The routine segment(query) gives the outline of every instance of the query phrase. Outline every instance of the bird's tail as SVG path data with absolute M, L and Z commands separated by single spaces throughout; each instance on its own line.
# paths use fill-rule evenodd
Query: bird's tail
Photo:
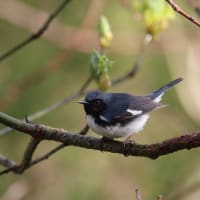
M 178 78 L 170 82 L 164 86 L 153 92 L 148 95 L 146 95 L 156 102 L 160 102 L 161 99 L 164 93 L 172 87 L 174 86 L 183 80 L 183 78 L 179 77 L 181 78 Z

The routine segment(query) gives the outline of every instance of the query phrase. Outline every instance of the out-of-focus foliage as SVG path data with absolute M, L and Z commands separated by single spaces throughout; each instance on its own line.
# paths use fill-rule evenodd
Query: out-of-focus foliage
M 98 32 L 96 28 L 99 22 L 99 17 L 103 14 L 108 17 L 114 35 L 111 47 L 106 52 L 115 63 L 114 67 L 108 67 L 105 74 L 109 71 L 109 79 L 114 79 L 127 73 L 132 67 L 139 53 L 145 30 L 140 28 L 145 25 L 129 12 L 121 6 L 120 1 L 113 0 L 105 1 L 101 0 L 91 1 L 73 0 L 50 26 L 47 33 L 41 38 L 4 61 L 0 63 L 0 110 L 16 117 L 20 118 L 38 111 L 76 92 L 88 77 L 91 72 L 90 60 L 93 46 L 99 42 Z M 199 178 L 199 149 L 178 152 L 155 160 L 131 157 L 126 158 L 120 155 L 83 149 L 75 147 L 67 147 L 47 160 L 31 168 L 24 174 L 19 176 L 12 174 L 0 177 L 0 199 L 5 200 L 8 194 L 16 196 L 25 192 L 25 200 L 52 200 L 56 199 L 85 200 L 134 199 L 134 188 L 138 188 L 142 194 L 143 199 L 156 199 L 157 194 L 163 194 L 163 200 L 197 200 L 199 196 L 198 184 Z M 179 85 L 166 93 L 163 99 L 163 103 L 170 104 L 167 108 L 153 112 L 144 130 L 132 138 L 136 143 L 148 144 L 155 143 L 199 129 L 199 124 L 193 121 L 180 103 L 180 99 L 177 90 L 182 88 L 185 95 L 183 99 L 191 99 L 188 109 L 192 106 L 197 110 L 193 100 L 195 96 L 191 96 L 187 91 L 194 91 L 198 94 L 198 81 L 199 75 L 198 71 L 192 71 L 192 62 L 187 63 L 188 48 L 192 55 L 191 59 L 198 66 L 198 48 L 193 49 L 193 42 L 197 47 L 199 43 L 199 29 L 193 28 L 189 22 L 179 16 L 179 20 L 171 24 L 168 29 L 161 34 L 158 41 L 149 46 L 142 61 L 142 65 L 138 73 L 133 79 L 111 88 L 111 92 L 125 92 L 140 95 L 146 94 L 175 78 L 182 75 L 185 80 Z M 0 54 L 30 35 L 29 27 L 38 21 L 25 16 L 12 5 L 9 19 L 23 19 L 22 24 L 0 18 Z M 50 113 L 36 122 L 56 127 L 63 128 L 76 133 L 85 125 L 85 116 L 82 107 L 76 103 L 78 99 Z M 22 154 L 30 138 L 18 132 L 13 132 L 0 138 L 0 153 L 17 161 L 22 160 Z M 59 0 L 41 0 L 22 0 L 12 2 L 18 2 L 34 8 L 35 15 L 41 11 L 50 13 L 58 4 Z M 58 144 L 47 141 L 40 144 L 35 156 L 38 157 Z M 62 37 L 58 34 L 59 30 L 68 30 L 67 34 Z M 195 199 L 187 196 L 194 193 L 193 188 L 198 194 Z M 47 36 L 55 35 L 56 39 L 53 43 Z M 92 36 L 91 41 L 85 42 L 88 34 Z M 100 79 L 99 73 L 95 73 L 92 78 Z M 91 84 L 90 89 L 96 89 L 99 85 Z M 102 55 L 96 52 L 96 62 Z M 189 71 L 191 83 L 187 85 Z M 99 137 L 90 130 L 89 135 Z M 67 48 L 66 49 L 58 45 L 62 42 Z M 10 10 L 5 10 L 0 15 L 1 16 Z M 184 193 L 184 197 L 176 196 Z M 159 0 L 151 0 L 159 3 Z M 92 42 L 96 37 L 96 43 Z M 69 47 L 71 40 L 73 45 Z
M 113 33 L 112 33 L 110 25 L 106 17 L 102 15 L 100 18 L 98 28 L 99 32 L 100 42 L 101 47 L 106 48 L 110 47 L 113 37 Z
M 160 32 L 168 27 L 169 20 L 174 19 L 175 15 L 173 9 L 167 4 L 165 0 L 132 0 L 132 5 L 134 9 L 135 10 L 140 12 L 143 17 L 144 22 L 146 31 L 154 37 Z
M 91 73 L 93 78 L 97 83 L 100 90 L 105 91 L 109 89 L 111 85 L 111 82 L 110 77 L 108 73 L 109 70 L 113 64 L 113 60 L 112 62 L 105 54 L 101 55 L 98 51 L 93 51 L 91 55 L 90 64 Z

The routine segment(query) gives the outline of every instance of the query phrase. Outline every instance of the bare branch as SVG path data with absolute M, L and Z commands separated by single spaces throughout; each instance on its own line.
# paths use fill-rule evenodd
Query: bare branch
M 175 3 L 174 2 L 173 0 L 166 0 L 167 3 L 172 7 L 174 11 L 178 13 L 190 21 L 195 24 L 199 27 L 200 27 L 200 22 L 188 14 L 181 8 Z
M 92 79 L 91 74 L 83 84 L 79 90 L 79 91 L 70 96 L 67 97 L 35 113 L 29 116 L 29 119 L 32 121 L 41 117 L 58 108 L 62 106 L 79 97 L 85 93 L 85 91 L 90 83 L 91 83 Z M 133 65 L 133 66 L 130 71 L 126 74 L 112 81 L 112 86 L 122 83 L 122 82 L 134 77 L 137 73 L 138 72 L 141 65 L 141 62 L 143 58 L 146 48 L 147 48 L 151 41 L 150 35 L 146 34 L 144 38 L 142 47 L 140 52 Z M 12 128 L 8 127 L 7 127 L 0 130 L 0 136 L 5 134 L 8 133 L 13 130 Z
M 9 159 L 1 155 L 0 158 L 0 164 L 1 164 L 8 168 L 0 172 L 0 176 L 6 174 L 10 172 L 13 172 L 19 174 L 25 173 L 23 172 L 28 169 L 34 165 L 39 163 L 39 162 L 43 161 L 47 159 L 58 151 L 65 147 L 67 145 L 63 144 L 60 144 L 56 147 L 52 149 L 52 150 L 40 157 L 32 161 L 31 160 L 34 152 L 36 148 L 39 143 L 39 140 L 36 139 L 32 140 L 31 140 L 25 151 L 25 153 L 22 161 L 21 164 L 18 165 L 16 162 Z M 1 157 L 3 157 L 6 163 L 11 163 L 7 165 L 3 162 L 1 162 Z
M 23 173 L 23 172 L 31 167 L 36 164 L 47 159 L 54 154 L 68 145 L 64 143 L 60 144 L 51 150 L 47 153 L 40 157 L 33 160 L 32 159 L 33 154 L 37 147 L 40 142 L 41 141 L 35 138 L 31 138 L 31 139 L 25 151 L 21 164 L 18 164 L 14 161 L 9 159 L 2 155 L 0 155 L 0 164 L 8 168 L 0 172 L 0 175 L 6 174 L 12 171 L 13 172 L 19 174 Z M 81 135 L 86 135 L 89 129 L 88 125 L 87 125 L 78 133 Z
M 31 162 L 33 154 L 36 149 L 38 144 L 39 144 L 40 140 L 33 138 L 32 137 L 24 153 L 23 160 L 22 158 L 21 164 L 18 165 L 15 161 L 9 159 L 1 155 L 0 156 L 0 164 L 8 168 L 0 172 L 0 176 L 1 175 L 8 173 L 12 171 L 20 174 L 24 172 L 24 170 L 28 168 Z
M 133 78 L 137 73 L 138 72 L 141 65 L 141 63 L 143 59 L 145 51 L 149 44 L 151 43 L 152 39 L 151 35 L 147 34 L 146 34 L 143 40 L 143 43 L 140 51 L 138 56 L 137 56 L 132 68 L 131 69 L 128 73 L 120 77 L 113 81 L 112 82 L 112 86 L 116 85 L 130 78 Z
M 28 119 L 32 121 L 41 117 L 58 108 L 68 103 L 76 98 L 77 98 L 84 94 L 85 91 L 88 86 L 91 83 L 92 79 L 90 75 L 87 80 L 86 80 L 78 91 L 74 94 L 63 99 L 62 100 L 55 103 L 29 116 L 28 115 Z M 8 133 L 13 130 L 12 128 L 8 127 L 7 127 L 0 130 L 0 136 L 5 134 Z M 22 118 L 21 120 L 23 120 Z
M 67 145 L 63 144 L 60 144 L 54 148 L 47 153 L 40 157 L 32 161 L 29 166 L 28 165 L 26 169 L 29 168 L 34 165 L 39 163 L 39 162 L 43 161 L 47 159 L 54 154 L 65 147 Z
M 158 195 L 158 196 L 157 200 L 163 200 L 163 196 L 162 195 Z
M 26 168 L 30 165 L 32 158 L 33 154 L 37 147 L 40 142 L 41 141 L 35 138 L 31 138 L 31 139 L 24 153 L 24 155 L 20 165 L 15 169 L 15 172 L 19 173 L 23 173 Z
M 19 120 L 4 113 L 0 112 L 0 122 L 5 125 L 9 126 L 17 130 L 25 133 L 31 136 L 40 140 L 50 140 L 60 142 L 66 145 L 76 146 L 84 148 L 97 150 L 101 150 L 109 152 L 114 153 L 124 154 L 124 143 L 119 141 L 112 140 L 110 141 L 105 141 L 103 148 L 101 144 L 101 139 L 89 136 L 85 136 L 71 133 L 65 130 L 61 129 L 54 128 L 42 125 L 37 124 L 37 125 L 24 122 Z M 131 143 L 127 144 L 127 154 L 130 156 L 148 157 L 146 158 L 156 159 L 161 156 L 176 152 L 184 149 L 187 150 L 198 147 L 200 146 L 200 132 L 196 132 L 184 135 L 177 137 L 158 143 L 148 145 L 136 144 Z
M 2 61 L 16 52 L 28 44 L 37 39 L 47 30 L 50 24 L 53 20 L 65 7 L 71 0 L 64 0 L 49 16 L 47 20 L 46 20 L 41 28 L 35 33 L 34 33 L 27 38 L 23 41 L 18 44 L 13 48 L 7 51 L 7 52 L 0 56 L 0 62 Z
M 4 170 L 0 172 L 0 176 L 4 175 L 10 172 L 14 172 L 16 167 L 17 167 L 17 165 L 12 167 L 11 167 Z
M 47 129 L 51 129 L 55 131 L 56 135 L 62 133 L 61 136 L 64 132 L 64 136 L 66 139 L 67 134 L 73 135 L 65 131 L 59 129 L 55 129 L 45 126 L 28 123 L 28 121 L 20 121 L 5 114 L 1 113 L 3 115 L 4 123 L 3 124 L 7 125 L 11 123 L 10 127 L 8 127 L 0 131 L 0 135 L 9 132 L 12 128 L 23 131 L 31 135 L 29 132 L 29 127 L 27 130 L 27 126 L 31 126 L 34 130 L 33 138 L 30 142 L 25 151 L 21 164 L 16 164 L 13 160 L 14 164 L 5 167 L 9 167 L 1 172 L 0 171 L 0 175 L 2 175 L 12 171 L 12 172 L 17 173 L 23 173 L 27 169 L 36 164 L 42 161 L 47 159 L 58 151 L 67 146 L 72 145 L 71 143 L 62 139 L 61 140 L 46 138 L 40 138 L 40 134 L 44 132 L 41 131 L 41 127 Z M 30 121 L 40 117 L 57 108 L 84 94 L 86 89 L 92 80 L 91 75 L 82 86 L 75 94 L 68 97 L 38 112 L 33 115 L 29 116 Z M 40 141 L 45 139 L 52 140 L 62 142 L 62 143 L 44 155 L 32 161 L 32 157 L 35 150 Z M 135 76 L 138 71 L 146 47 L 151 41 L 146 39 L 149 38 L 146 36 L 144 40 L 144 44 L 141 50 L 141 52 L 136 60 L 134 65 L 132 69 L 126 75 L 119 78 L 112 82 L 114 86 L 126 80 Z M 84 148 L 88 148 L 101 149 L 101 140 L 97 139 L 95 147 L 86 147 Z M 85 135 L 89 128 L 86 124 L 84 129 L 80 131 L 79 135 Z M 80 146 L 85 147 L 81 145 L 83 144 L 78 144 L 74 146 Z M 7 162 L 13 162 L 6 158 Z M 6 115 L 6 123 L 4 120 Z M 85 142 L 88 143 L 87 139 Z M 52 134 L 50 133 L 48 137 Z
M 139 190 L 137 189 L 135 189 L 136 196 L 136 200 L 142 200 L 142 198 Z
M 43 109 L 29 116 L 29 119 L 32 121 L 41 117 L 58 108 L 62 106 L 79 97 L 85 93 L 85 91 L 92 80 L 92 76 L 90 75 L 87 80 L 86 80 L 78 91 L 72 95 L 65 98 Z M 144 38 L 142 46 L 140 52 L 135 61 L 130 71 L 124 75 L 112 81 L 112 86 L 114 86 L 121 83 L 122 82 L 134 77 L 137 73 L 138 72 L 141 65 L 141 62 L 143 58 L 146 48 L 147 48 L 151 41 L 151 36 L 148 34 L 146 34 Z M 9 127 L 6 127 L 0 130 L 0 136 L 8 133 L 12 131 L 13 129 Z
M 23 169 L 27 169 L 36 164 L 47 159 L 54 154 L 60 150 L 67 146 L 67 144 L 63 144 L 65 143 L 61 144 L 60 144 L 51 150 L 47 153 L 40 157 L 36 159 L 31 162 L 30 163 L 27 167 L 26 165 L 26 168 Z M 89 129 L 90 128 L 86 125 L 79 133 L 81 135 L 86 135 Z
M 10 168 L 14 166 L 16 166 L 16 162 L 5 157 L 6 156 L 0 155 L 0 164 L 4 166 L 5 167 Z

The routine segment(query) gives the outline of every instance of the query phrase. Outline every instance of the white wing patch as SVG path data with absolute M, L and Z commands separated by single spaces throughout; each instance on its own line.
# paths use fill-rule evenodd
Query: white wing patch
M 109 122 L 109 120 L 105 117 L 102 115 L 100 115 L 100 119 L 106 122 Z
M 162 99 L 163 94 L 164 96 L 164 92 L 162 93 L 154 99 L 153 100 L 153 101 L 159 103 Z
M 128 112 L 135 116 L 136 115 L 138 115 L 142 113 L 144 111 L 140 110 L 135 110 L 127 109 L 127 113 Z

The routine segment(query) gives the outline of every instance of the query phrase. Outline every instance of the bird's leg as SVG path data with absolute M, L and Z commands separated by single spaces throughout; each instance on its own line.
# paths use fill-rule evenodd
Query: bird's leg
M 127 136 L 124 141 L 123 152 L 124 156 L 127 157 L 128 157 L 127 146 L 128 144 L 132 144 L 136 142 L 134 140 L 130 140 L 130 137 L 131 139 L 132 135 L 129 136 Z
M 100 149 L 103 153 L 103 146 L 106 141 L 112 141 L 113 139 L 103 136 L 101 139 L 100 144 Z
M 34 122 L 28 118 L 28 115 L 25 115 L 25 122 L 30 124 L 34 124 Z

